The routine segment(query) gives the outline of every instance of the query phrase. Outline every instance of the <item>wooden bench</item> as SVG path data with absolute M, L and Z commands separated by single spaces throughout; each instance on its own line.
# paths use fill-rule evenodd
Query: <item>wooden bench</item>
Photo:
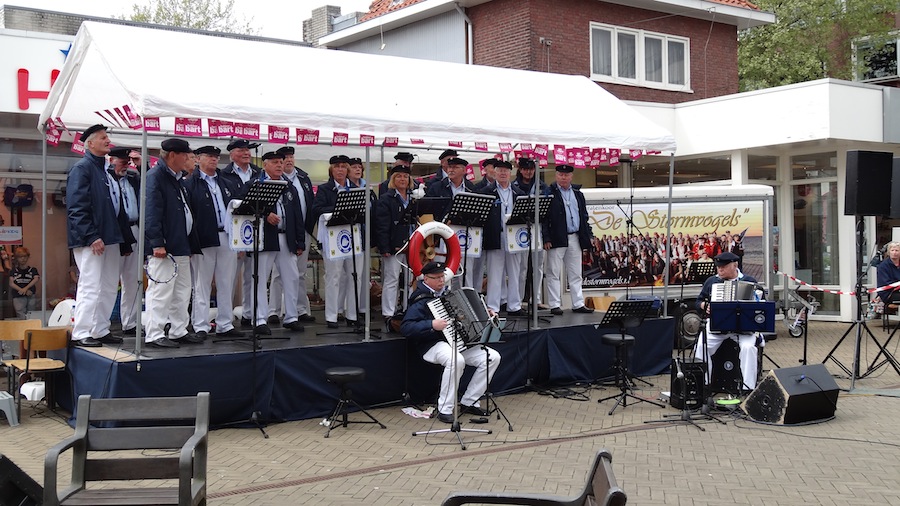
M 456 492 L 452 493 L 443 501 L 442 506 L 458 506 L 464 504 L 507 504 L 541 506 L 621 506 L 626 504 L 627 497 L 624 491 L 618 487 L 611 465 L 611 455 L 607 449 L 600 449 L 596 455 L 585 487 L 580 495 L 572 497 L 564 497 L 541 494 L 512 494 L 500 493 Z
M 90 399 L 87 394 L 78 398 L 75 434 L 50 449 L 45 457 L 44 505 L 206 505 L 207 448 L 209 419 L 209 392 L 201 392 L 195 397 Z M 177 487 L 154 488 L 133 486 L 129 488 L 87 488 L 87 483 L 117 480 L 148 480 L 177 480 Z M 59 456 L 72 449 L 72 472 L 70 485 L 60 492 L 57 485 Z M 163 450 L 163 455 L 148 455 L 141 450 Z M 171 451 L 173 455 L 167 455 L 165 450 Z

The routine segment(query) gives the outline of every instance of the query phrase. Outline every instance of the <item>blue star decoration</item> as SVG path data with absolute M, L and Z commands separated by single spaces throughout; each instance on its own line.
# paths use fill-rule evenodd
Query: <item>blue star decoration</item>
M 60 49 L 59 51 L 63 54 L 64 58 L 64 62 L 67 59 L 68 55 L 71 50 L 72 44 L 70 43 L 66 49 Z

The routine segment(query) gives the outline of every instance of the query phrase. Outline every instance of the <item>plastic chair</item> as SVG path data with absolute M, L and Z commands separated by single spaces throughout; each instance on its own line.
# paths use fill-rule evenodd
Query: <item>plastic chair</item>
M 17 398 L 17 410 L 21 414 L 21 397 L 19 390 L 24 375 L 39 374 L 44 376 L 48 384 L 47 393 L 48 406 L 52 409 L 55 405 L 53 394 L 52 373 L 66 371 L 70 338 L 69 328 L 63 327 L 56 328 L 30 329 L 25 331 L 25 358 L 7 361 L 12 389 Z M 59 360 L 45 357 L 40 355 L 50 351 L 63 349 L 67 351 L 65 360 Z

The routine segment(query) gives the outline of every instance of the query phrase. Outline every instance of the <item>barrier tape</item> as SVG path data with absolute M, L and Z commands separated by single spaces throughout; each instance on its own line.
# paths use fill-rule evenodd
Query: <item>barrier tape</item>
M 775 273 L 779 275 L 785 275 L 793 281 L 802 285 L 818 291 L 834 294 L 856 296 L 856 291 L 846 291 L 826 289 L 813 285 L 781 271 L 775 271 Z M 900 287 L 900 281 L 898 281 L 893 283 L 879 287 L 869 289 L 865 289 L 867 293 L 873 293 L 883 291 L 889 289 L 894 289 Z

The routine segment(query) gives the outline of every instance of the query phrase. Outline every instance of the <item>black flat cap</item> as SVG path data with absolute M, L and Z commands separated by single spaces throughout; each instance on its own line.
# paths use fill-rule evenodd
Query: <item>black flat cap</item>
M 190 147 L 188 142 L 182 139 L 178 138 L 170 138 L 162 141 L 161 146 L 162 150 L 169 152 L 178 153 L 191 153 L 192 151 Z
M 210 155 L 219 156 L 221 152 L 221 149 L 215 146 L 207 145 L 208 146 L 203 146 L 194 150 L 194 153 L 198 155 L 205 154 Z
M 457 165 L 468 166 L 469 162 L 463 159 L 457 157 L 453 157 L 455 158 L 452 158 L 447 161 L 448 165 Z
M 349 158 L 349 161 L 350 165 L 363 165 L 363 160 L 362 162 L 361 158 Z
M 499 161 L 494 165 L 496 169 L 497 168 L 512 169 L 512 165 L 509 161 Z
M 444 263 L 440 262 L 430 262 L 422 268 L 422 274 L 428 275 L 433 274 L 439 273 L 443 273 L 446 267 Z
M 535 163 L 532 159 L 523 157 L 517 160 L 518 167 L 524 169 L 535 169 Z
M 501 166 L 499 165 L 503 162 L 495 158 L 491 157 L 483 160 L 480 162 L 481 168 L 485 167 L 489 165 L 496 167 Z
M 236 139 L 229 143 L 226 148 L 229 152 L 230 151 L 237 148 L 244 148 L 253 149 L 258 147 L 261 145 L 258 143 L 251 143 L 245 139 Z
M 95 124 L 90 127 L 83 132 L 79 138 L 81 142 L 85 142 L 88 137 L 92 134 L 96 132 L 101 130 L 105 131 L 109 128 L 101 124 Z
M 715 256 L 714 260 L 717 266 L 723 266 L 739 260 L 739 257 L 733 253 L 729 252 L 724 252 Z
M 410 174 L 411 172 L 410 168 L 404 165 L 398 165 L 393 167 L 392 167 L 390 171 L 389 176 L 393 176 L 396 173 L 401 173 Z
M 118 147 L 113 149 L 109 152 L 109 156 L 121 159 L 128 159 L 128 154 L 131 149 L 122 147 Z
M 268 152 L 262 155 L 262 160 L 264 161 L 274 159 L 278 159 L 282 160 L 284 159 L 284 155 L 283 153 L 273 152 Z
M 566 173 L 570 173 L 574 172 L 574 167 L 570 165 L 562 164 L 560 165 L 556 165 L 556 171 L 559 172 Z
M 284 146 L 276 150 L 276 153 L 280 153 L 286 155 L 291 155 L 295 154 L 295 148 L 292 146 Z
M 447 157 L 454 157 L 458 156 L 458 154 L 456 150 L 452 149 L 447 149 L 443 151 L 439 157 L 439 160 L 442 160 Z
M 332 156 L 329 160 L 329 165 L 333 165 L 341 163 L 350 163 L 350 158 L 344 155 L 334 155 L 336 156 Z
M 402 160 L 411 163 L 414 161 L 414 157 L 415 156 L 410 153 L 406 152 L 398 152 L 394 157 L 395 160 Z

